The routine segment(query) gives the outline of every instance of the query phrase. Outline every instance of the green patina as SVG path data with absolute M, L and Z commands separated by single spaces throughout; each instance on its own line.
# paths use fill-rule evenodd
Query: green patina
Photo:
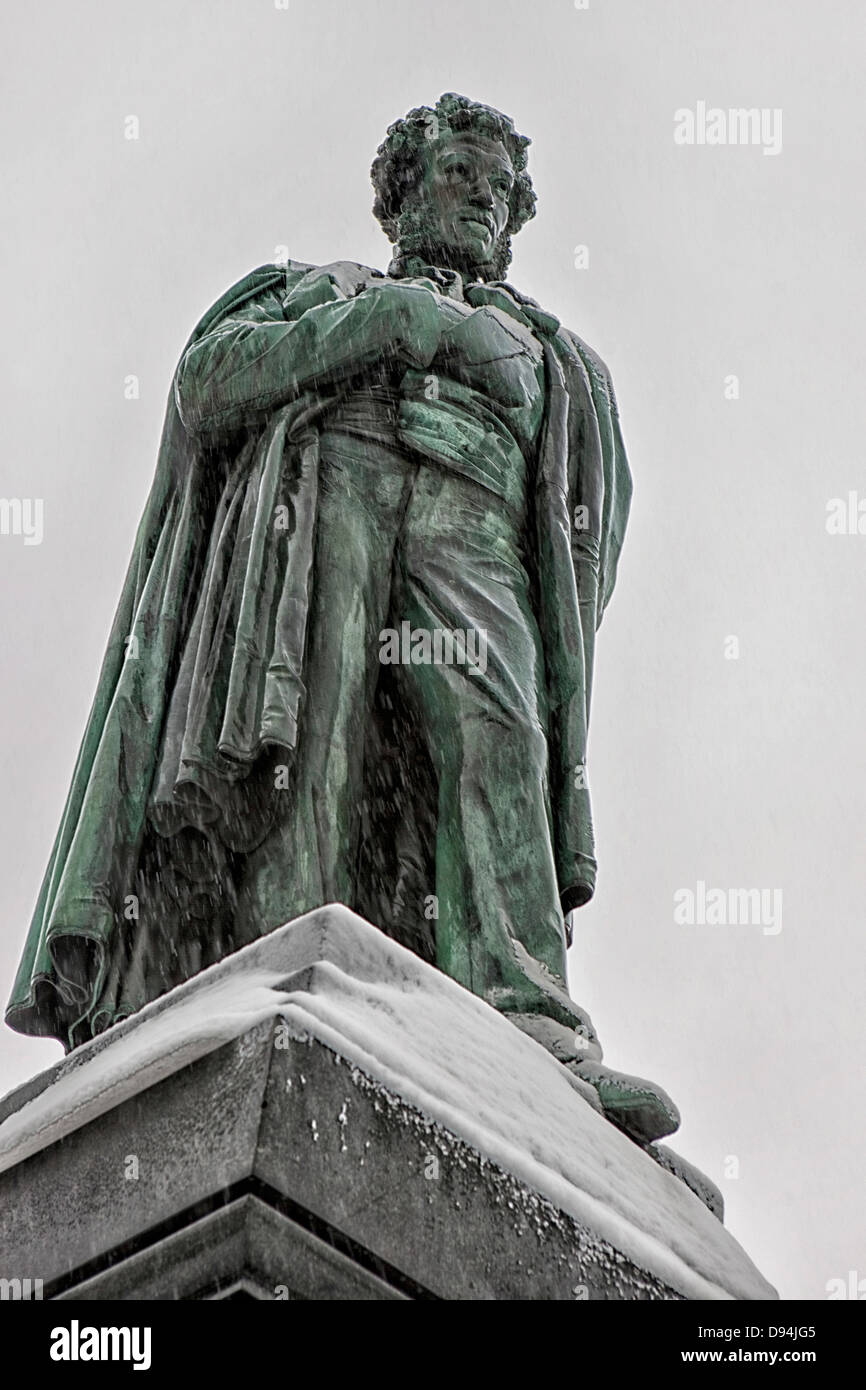
M 632 489 L 608 370 L 578 337 L 504 281 L 513 235 L 535 212 L 524 139 L 503 114 L 452 94 L 392 125 L 374 163 L 375 212 L 395 246 L 387 274 L 354 263 L 265 265 L 235 286 L 201 319 L 184 351 L 172 386 L 154 485 L 142 520 L 63 817 L 7 1013 L 10 1026 L 75 1046 L 224 955 L 299 914 L 330 901 L 344 902 L 537 1034 L 552 1025 L 557 1054 L 574 1062 L 601 1055 L 589 1021 L 568 996 L 565 971 L 568 914 L 592 897 L 597 869 L 585 765 L 595 634 L 612 591 Z M 420 633 L 415 654 L 382 662 L 383 631 Z

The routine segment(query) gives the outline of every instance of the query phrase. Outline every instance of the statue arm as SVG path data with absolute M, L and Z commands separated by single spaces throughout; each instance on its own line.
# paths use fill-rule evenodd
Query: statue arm
M 399 370 L 428 367 L 437 350 L 441 334 L 440 318 L 435 294 L 422 287 L 396 284 L 383 278 L 353 297 L 314 304 L 288 322 L 285 314 L 297 311 L 290 298 L 283 306 L 273 292 L 247 304 L 239 315 L 228 317 L 190 346 L 181 361 L 175 379 L 175 396 L 182 422 L 190 433 L 234 427 L 286 403 L 305 390 L 326 387 L 391 357 Z

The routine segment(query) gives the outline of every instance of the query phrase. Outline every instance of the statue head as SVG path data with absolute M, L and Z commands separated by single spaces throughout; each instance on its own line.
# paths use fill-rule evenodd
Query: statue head
M 445 93 L 433 107 L 418 107 L 390 126 L 370 171 L 375 191 L 374 213 L 403 261 L 415 256 L 432 264 L 449 267 L 477 280 L 503 279 L 511 258 L 511 237 L 534 215 L 536 198 L 526 169 L 528 138 L 516 132 L 512 120 L 495 109 L 453 93 Z

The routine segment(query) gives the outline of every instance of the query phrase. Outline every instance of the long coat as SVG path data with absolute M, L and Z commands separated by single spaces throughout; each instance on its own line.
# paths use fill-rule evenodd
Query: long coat
M 169 397 L 153 488 L 141 520 L 67 800 L 7 1010 L 7 1023 L 22 1033 L 57 1036 L 69 1049 L 241 942 L 216 932 L 211 954 L 158 970 L 145 957 L 176 951 L 170 935 L 182 901 L 193 912 L 218 914 L 220 881 L 268 833 L 275 811 L 269 788 L 255 772 L 266 745 L 291 752 L 297 741 L 304 700 L 304 650 L 314 550 L 318 456 L 317 420 L 335 397 L 306 389 L 246 427 L 207 437 L 187 428 L 178 409 L 177 376 Z M 595 892 L 596 860 L 585 764 L 596 629 L 612 593 L 631 498 L 631 481 L 609 372 L 588 346 L 508 286 L 506 290 L 535 317 L 545 354 L 545 410 L 534 485 L 536 600 L 549 688 L 549 772 L 556 866 L 563 912 L 584 904 Z M 230 289 L 197 324 L 185 351 L 267 291 L 285 297 L 314 266 L 291 262 L 258 268 Z M 193 848 L 182 837 L 191 826 L 205 835 L 209 869 L 195 877 Z M 274 542 L 274 514 L 281 506 L 289 521 Z M 122 975 L 138 971 L 136 985 L 125 988 Z M 142 884 L 148 908 L 138 911 Z

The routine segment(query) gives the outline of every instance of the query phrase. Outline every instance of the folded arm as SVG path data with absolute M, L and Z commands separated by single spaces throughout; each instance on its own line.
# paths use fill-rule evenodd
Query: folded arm
M 436 297 L 428 289 L 382 280 L 349 299 L 334 285 L 335 300 L 304 308 L 299 317 L 286 320 L 304 302 L 281 301 L 270 292 L 244 306 L 240 314 L 226 319 L 188 348 L 181 361 L 175 379 L 176 402 L 183 424 L 191 432 L 237 427 L 261 413 L 284 405 L 304 390 L 324 388 L 383 361 L 393 361 L 396 370 L 427 367 L 436 353 L 441 333 Z

